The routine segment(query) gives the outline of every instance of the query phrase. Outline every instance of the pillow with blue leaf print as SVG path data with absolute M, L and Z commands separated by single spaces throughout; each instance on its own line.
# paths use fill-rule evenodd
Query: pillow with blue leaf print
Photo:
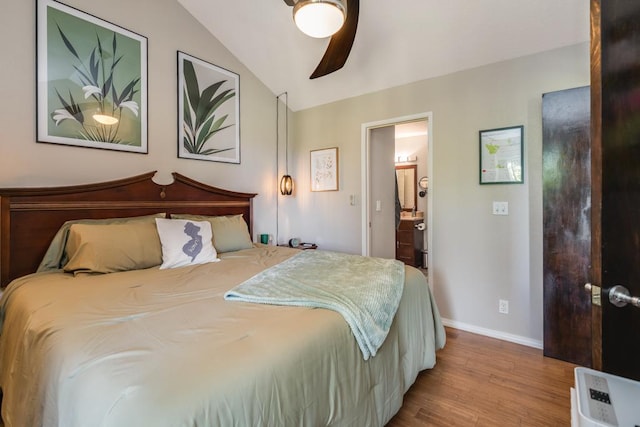
M 212 244 L 212 235 L 211 226 L 208 221 L 196 221 L 173 219 L 168 219 L 156 218 L 156 224 L 162 248 L 162 264 L 159 269 L 167 269 L 219 261 L 216 251 Z

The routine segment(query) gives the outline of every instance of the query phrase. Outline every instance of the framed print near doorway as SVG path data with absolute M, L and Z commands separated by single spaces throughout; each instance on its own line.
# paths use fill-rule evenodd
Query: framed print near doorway
M 480 184 L 506 184 L 523 183 L 524 170 L 523 163 L 523 126 L 509 127 L 485 130 L 479 131 L 480 166 L 479 174 Z
M 311 163 L 310 167 L 311 191 L 315 192 L 326 191 L 338 191 L 338 147 L 316 150 L 311 150 L 310 155 Z

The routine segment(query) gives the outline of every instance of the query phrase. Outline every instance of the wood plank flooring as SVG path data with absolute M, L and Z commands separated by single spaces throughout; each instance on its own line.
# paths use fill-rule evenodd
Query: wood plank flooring
M 447 329 L 447 344 L 437 355 L 437 364 L 433 369 L 422 372 L 405 396 L 403 406 L 386 427 L 447 426 L 570 426 L 570 389 L 573 385 L 573 371 L 575 365 L 554 359 L 544 357 L 541 350 L 448 328 Z

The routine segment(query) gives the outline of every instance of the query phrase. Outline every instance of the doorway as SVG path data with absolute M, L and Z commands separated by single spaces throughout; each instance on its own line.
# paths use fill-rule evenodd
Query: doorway
M 431 112 L 393 118 L 376 122 L 364 123 L 361 128 L 362 150 L 362 254 L 366 256 L 382 256 L 388 258 L 395 258 L 395 166 L 417 164 L 416 180 L 414 187 L 417 194 L 416 210 L 424 212 L 426 228 L 425 248 L 431 247 L 433 215 L 429 215 L 432 210 L 433 196 L 432 186 L 433 180 L 433 159 L 434 147 L 432 135 L 433 121 Z M 425 147 L 423 152 L 429 154 L 417 154 L 411 147 L 411 139 L 421 136 L 415 131 L 421 121 L 427 136 L 422 135 Z M 421 181 L 429 188 L 422 190 L 419 185 L 420 178 L 426 178 Z M 427 265 L 433 265 L 432 254 L 428 254 Z M 377 247 L 387 248 L 387 252 L 378 253 Z M 392 225 L 381 225 L 377 220 L 383 216 L 383 224 L 387 223 Z M 381 176 L 389 175 L 389 179 L 380 179 Z M 384 164 L 381 168 L 381 157 Z M 399 133 L 396 139 L 396 129 Z M 380 141 L 387 141 L 386 145 Z M 379 244 L 381 240 L 386 243 Z

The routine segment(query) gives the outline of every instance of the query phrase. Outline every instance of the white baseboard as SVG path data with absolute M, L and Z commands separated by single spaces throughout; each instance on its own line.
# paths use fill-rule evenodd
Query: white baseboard
M 498 339 L 539 349 L 543 349 L 543 345 L 542 341 L 537 340 L 517 335 L 494 330 L 448 319 L 442 318 L 442 322 L 445 326 L 473 333 Z

